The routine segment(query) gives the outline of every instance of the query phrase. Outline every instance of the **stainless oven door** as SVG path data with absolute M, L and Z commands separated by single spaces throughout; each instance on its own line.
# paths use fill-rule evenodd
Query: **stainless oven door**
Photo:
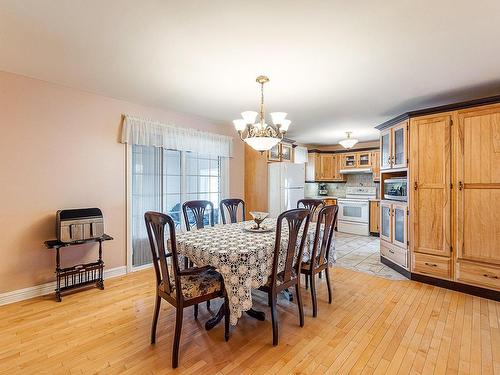
M 369 219 L 369 205 L 368 201 L 364 201 L 344 200 L 338 199 L 339 211 L 339 220 L 347 221 L 364 223 L 368 223 Z

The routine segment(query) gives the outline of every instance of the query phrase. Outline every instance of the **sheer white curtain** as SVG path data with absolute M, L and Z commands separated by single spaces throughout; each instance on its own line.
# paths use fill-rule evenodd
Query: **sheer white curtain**
M 121 139 L 122 143 L 149 146 L 161 147 L 167 149 L 196 152 L 202 154 L 224 157 L 232 157 L 233 146 L 232 137 L 206 132 L 199 131 L 195 129 L 177 127 L 152 120 L 126 115 L 124 120 Z

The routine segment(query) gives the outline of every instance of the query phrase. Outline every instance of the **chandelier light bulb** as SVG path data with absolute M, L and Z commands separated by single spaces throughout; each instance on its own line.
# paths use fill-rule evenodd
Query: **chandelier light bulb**
M 245 130 L 247 125 L 244 119 L 234 119 L 233 122 L 234 126 L 237 131 L 243 131 Z
M 287 113 L 283 112 L 272 112 L 274 113 L 270 113 L 271 118 L 274 125 L 282 125 L 283 121 L 284 121 L 287 115 Z
M 241 113 L 241 115 L 246 124 L 254 124 L 256 119 L 258 115 L 258 112 L 252 111 L 245 111 Z

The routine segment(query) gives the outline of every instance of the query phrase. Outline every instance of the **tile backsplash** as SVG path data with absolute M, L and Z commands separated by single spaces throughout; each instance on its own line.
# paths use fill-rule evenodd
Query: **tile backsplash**
M 370 172 L 365 174 L 348 174 L 346 183 L 327 183 L 328 195 L 340 197 L 344 197 L 346 193 L 346 187 L 351 186 L 358 186 L 377 187 L 377 196 L 379 196 L 379 182 L 373 182 L 373 176 Z M 316 196 L 318 191 L 318 183 L 305 183 L 305 196 Z

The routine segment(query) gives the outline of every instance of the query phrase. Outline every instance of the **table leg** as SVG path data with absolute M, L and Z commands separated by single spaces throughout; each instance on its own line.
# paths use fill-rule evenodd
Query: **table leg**
M 265 314 L 263 311 L 259 311 L 252 308 L 247 311 L 245 311 L 247 315 L 248 315 L 251 317 L 260 321 L 264 321 L 265 319 Z

